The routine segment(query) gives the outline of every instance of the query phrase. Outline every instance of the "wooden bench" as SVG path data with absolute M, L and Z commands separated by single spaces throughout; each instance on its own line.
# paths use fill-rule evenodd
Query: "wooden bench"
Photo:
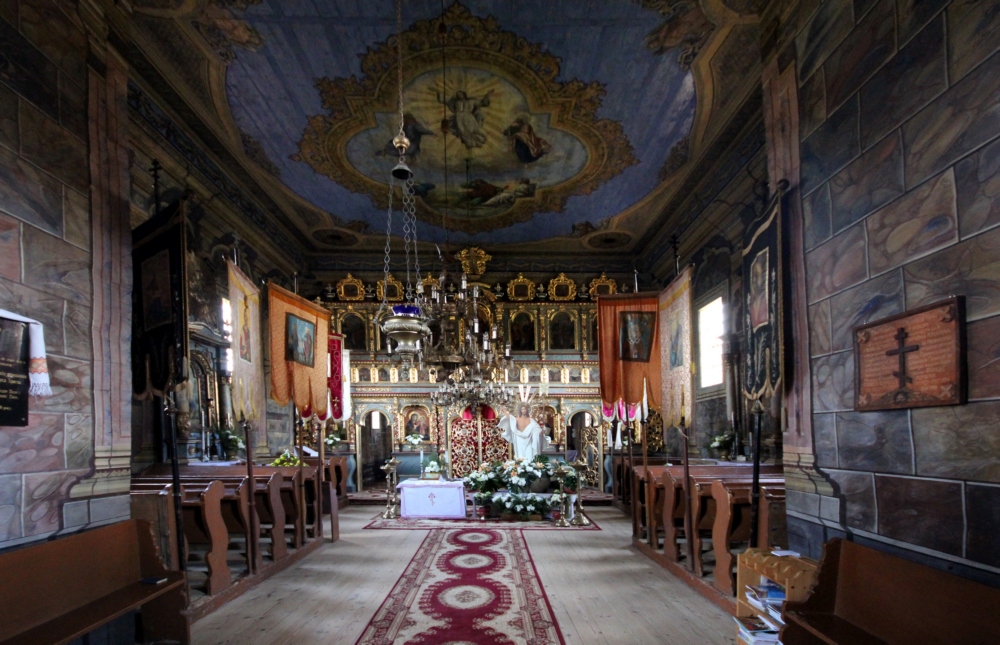
M 78 639 L 108 623 L 141 608 L 143 637 L 147 640 L 171 640 L 190 643 L 190 625 L 183 613 L 186 603 L 185 574 L 167 570 L 158 556 L 149 523 L 141 520 L 130 520 L 0 554 L 0 605 L 3 615 L 0 625 L 0 645 L 62 645 Z M 159 585 L 142 582 L 145 578 L 167 579 Z
M 254 505 L 259 521 L 259 530 L 256 540 L 257 548 L 266 540 L 272 561 L 276 561 L 287 556 L 288 552 L 285 533 L 285 512 L 281 497 L 281 486 L 282 476 L 277 473 L 255 474 Z M 228 486 L 244 485 L 248 478 L 228 475 L 218 475 L 210 479 L 218 479 Z M 182 476 L 182 482 L 201 482 L 210 480 L 206 477 L 196 477 Z M 135 481 L 145 481 L 168 482 L 171 478 L 157 477 L 145 477 Z M 257 565 L 258 570 L 262 564 L 262 550 L 256 548 L 254 552 L 259 554 Z
M 715 506 L 715 520 L 712 530 L 712 543 L 716 561 L 712 583 L 725 594 L 736 594 L 734 571 L 736 560 L 731 549 L 735 543 L 749 543 L 751 528 L 751 483 L 744 480 L 735 481 L 719 479 L 712 482 L 711 491 Z M 785 528 L 784 505 L 785 498 L 784 485 L 761 485 L 760 510 L 758 517 L 758 547 L 768 549 L 787 546 L 787 532 Z M 786 537 L 779 542 L 774 541 L 782 535 Z
M 801 602 L 786 601 L 783 611 L 784 626 L 780 638 L 785 645 L 911 645 L 944 643 L 966 645 L 994 645 L 1000 642 L 1000 622 L 997 617 L 1000 606 L 1000 590 L 841 539 L 833 539 L 825 545 L 816 584 L 809 596 Z
M 180 479 L 183 487 L 188 493 L 209 486 L 212 482 L 219 481 L 223 486 L 223 493 L 220 505 L 222 518 L 226 526 L 230 543 L 234 542 L 233 537 L 237 535 L 242 536 L 242 553 L 246 561 L 248 573 L 255 573 L 263 565 L 259 547 L 259 535 L 254 536 L 251 526 L 249 506 L 252 498 L 257 497 L 251 491 L 251 485 L 247 477 L 197 477 L 185 476 Z M 172 478 L 150 477 L 141 477 L 133 480 L 133 491 L 144 485 L 161 486 L 172 483 Z
M 167 570 L 179 570 L 179 557 L 177 552 L 176 527 L 176 517 L 171 486 L 165 486 L 156 490 L 140 491 L 132 491 L 130 498 L 131 518 L 149 521 L 153 531 L 154 538 Z
M 716 517 L 716 508 L 715 501 L 712 496 L 712 484 L 721 479 L 734 484 L 741 484 L 748 489 L 752 484 L 750 473 L 746 473 L 746 478 L 743 474 L 720 477 L 716 475 L 692 477 L 692 520 L 696 528 L 692 533 L 692 540 L 694 557 L 693 570 L 696 575 L 701 576 L 705 575 L 703 552 L 706 539 L 711 540 Z M 760 479 L 761 486 L 770 485 L 784 485 L 784 477 L 776 478 L 771 475 Z
M 254 466 L 255 478 L 276 473 L 281 477 L 279 495 L 285 515 L 284 528 L 292 533 L 291 548 L 300 548 L 306 541 L 306 514 L 300 507 L 300 496 L 309 497 L 308 488 L 315 484 L 316 471 L 306 468 L 301 470 L 297 467 Z M 246 477 L 247 473 L 246 468 L 241 466 L 201 466 L 188 464 L 180 467 L 181 477 Z M 170 477 L 170 466 L 163 464 L 157 464 L 148 468 L 142 473 L 141 477 Z M 307 479 L 304 485 L 303 474 Z M 306 492 L 301 491 L 306 485 Z
M 206 572 L 205 592 L 211 596 L 232 585 L 231 574 L 228 562 L 229 533 L 222 515 L 222 500 L 225 490 L 222 482 L 217 481 L 207 485 L 195 486 L 188 490 L 182 482 L 181 488 L 182 512 L 185 543 L 189 562 L 194 555 L 200 555 L 204 561 Z M 165 489 L 170 496 L 172 483 L 149 481 L 143 482 L 140 478 L 132 481 L 131 490 L 132 494 L 154 494 Z M 192 546 L 201 547 L 197 554 L 193 551 Z
M 676 563 L 680 560 L 679 540 L 684 534 L 684 528 L 686 504 L 684 490 L 684 471 L 682 466 L 668 466 L 663 472 L 661 479 L 663 486 L 662 518 L 661 523 L 664 529 L 663 556 Z M 726 476 L 752 476 L 752 463 L 735 462 L 731 464 L 721 465 L 693 465 L 689 467 L 691 477 L 707 475 Z M 762 477 L 769 475 L 782 475 L 783 469 L 782 465 L 762 464 L 760 470 Z
M 653 509 L 659 508 L 662 515 L 662 495 L 657 496 L 657 486 L 650 483 L 660 481 L 666 465 L 651 465 L 647 466 L 637 465 L 632 469 L 633 483 L 633 488 L 636 492 L 635 502 L 632 506 L 633 536 L 639 539 L 645 539 L 651 543 L 655 540 L 658 532 L 659 520 L 654 517 Z M 662 482 L 658 488 L 662 492 Z

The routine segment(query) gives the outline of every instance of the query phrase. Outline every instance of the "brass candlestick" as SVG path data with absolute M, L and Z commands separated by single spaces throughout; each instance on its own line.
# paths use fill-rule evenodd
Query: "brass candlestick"
M 561 463 L 558 468 L 554 471 L 554 475 L 558 477 L 560 481 L 560 491 L 563 496 L 560 506 L 560 518 L 555 521 L 555 527 L 570 527 L 570 523 L 566 518 L 569 510 L 568 505 L 569 498 L 566 494 L 563 483 L 565 476 L 572 471 Z
M 583 477 L 582 472 L 588 468 L 588 463 L 578 456 L 577 460 L 569 464 L 577 472 L 577 495 L 576 506 L 573 519 L 570 522 L 571 525 L 580 527 L 585 526 L 589 526 L 593 523 L 583 514 L 582 503 Z
M 387 498 L 386 509 L 380 517 L 383 519 L 397 519 L 400 515 L 399 505 L 395 487 L 397 480 L 397 467 L 401 462 L 393 456 L 392 458 L 387 460 L 381 468 L 386 474 L 386 479 L 387 485 L 386 492 Z

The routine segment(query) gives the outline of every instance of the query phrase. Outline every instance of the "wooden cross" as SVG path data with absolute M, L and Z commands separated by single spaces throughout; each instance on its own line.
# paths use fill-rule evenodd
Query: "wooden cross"
M 904 328 L 900 327 L 894 337 L 897 341 L 897 348 L 886 351 L 886 356 L 898 356 L 899 365 L 898 370 L 892 372 L 893 376 L 899 379 L 899 390 L 904 390 L 909 382 L 913 381 L 912 377 L 908 376 L 906 372 L 906 353 L 915 352 L 919 350 L 919 345 L 906 345 L 905 340 L 908 336 Z
M 434 493 L 430 493 L 428 496 L 428 498 L 430 501 L 432 506 L 434 506 L 434 501 L 435 497 L 436 497 Z

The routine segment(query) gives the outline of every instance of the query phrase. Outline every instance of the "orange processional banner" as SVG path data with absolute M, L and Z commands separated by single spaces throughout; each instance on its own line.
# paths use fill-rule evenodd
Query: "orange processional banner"
M 325 416 L 328 403 L 328 341 L 329 311 L 273 283 L 268 282 L 271 362 L 271 398 L 284 407 L 291 399 L 302 416 L 310 416 L 314 413 L 321 417 Z
M 692 318 L 692 266 L 687 266 L 659 296 L 659 306 L 660 322 L 659 333 L 662 352 L 662 408 L 661 413 L 665 423 L 675 426 L 679 425 L 681 417 L 685 417 L 685 424 L 689 426 L 692 421 L 690 412 L 693 406 L 693 379 L 692 354 L 693 335 Z
M 246 275 L 231 261 L 227 259 L 229 283 L 229 297 L 231 312 L 232 338 L 232 402 L 234 422 L 244 418 L 252 422 L 261 431 L 266 425 L 266 401 L 262 347 L 260 291 Z M 257 433 L 259 445 L 266 446 L 266 431 Z
M 603 296 L 598 297 L 598 324 L 601 397 L 606 407 L 611 407 L 621 400 L 628 404 L 638 404 L 643 401 L 644 387 L 650 408 L 658 408 L 661 394 L 661 360 L 657 294 L 638 293 Z

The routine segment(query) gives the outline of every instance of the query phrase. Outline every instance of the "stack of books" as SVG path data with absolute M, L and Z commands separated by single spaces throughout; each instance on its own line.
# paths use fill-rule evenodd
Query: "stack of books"
M 739 636 L 741 641 L 751 645 L 777 643 L 779 634 L 776 628 L 761 618 L 754 616 L 748 617 L 733 617 L 739 628 Z
M 775 624 L 779 626 L 784 624 L 781 615 L 782 605 L 786 597 L 785 590 L 780 586 L 764 578 L 759 586 L 747 585 L 746 592 L 747 602 L 769 618 L 773 620 Z

